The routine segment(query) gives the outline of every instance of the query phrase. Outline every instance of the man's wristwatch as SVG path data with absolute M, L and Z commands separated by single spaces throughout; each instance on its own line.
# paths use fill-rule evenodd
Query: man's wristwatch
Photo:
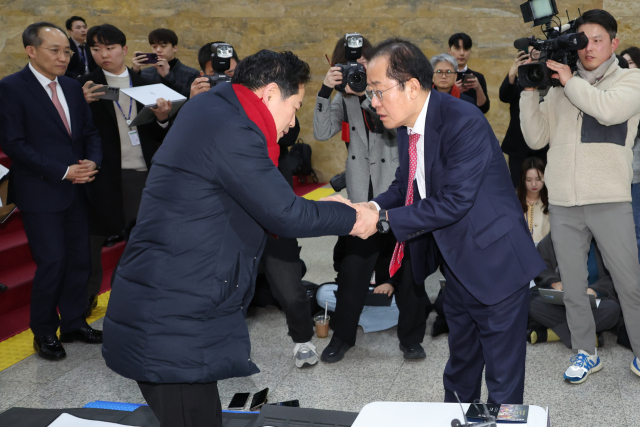
M 380 209 L 379 212 L 379 219 L 377 223 L 377 231 L 380 233 L 384 234 L 389 232 L 390 228 L 390 226 L 386 216 L 386 212 L 388 212 L 384 209 Z

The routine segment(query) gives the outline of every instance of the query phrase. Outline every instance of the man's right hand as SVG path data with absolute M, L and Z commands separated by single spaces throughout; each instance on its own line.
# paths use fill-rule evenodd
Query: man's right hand
M 342 73 L 340 67 L 331 67 L 327 73 L 323 83 L 326 86 L 332 88 L 342 83 Z
M 68 172 L 65 179 L 70 181 L 75 184 L 82 184 L 86 183 L 91 182 L 95 179 L 95 175 L 99 172 L 95 167 L 95 163 L 91 162 L 84 162 L 86 163 L 70 165 Z
M 190 99 L 197 95 L 201 93 L 206 92 L 211 89 L 211 85 L 210 85 L 208 77 L 197 77 L 193 82 L 191 86 L 190 95 Z
M 377 224 L 379 219 L 379 215 L 377 211 L 375 212 L 368 208 L 361 205 L 350 205 L 355 209 L 357 214 L 356 221 L 350 235 L 359 237 L 362 239 L 366 239 L 377 232 Z
M 556 282 L 551 285 L 552 288 L 559 291 L 563 291 L 563 287 L 562 282 Z
M 135 51 L 132 63 L 133 63 L 132 68 L 134 72 L 139 73 L 140 73 L 143 65 L 147 65 L 146 62 L 147 59 L 143 52 L 137 51 Z
M 89 103 L 96 101 L 100 98 L 97 97 L 105 94 L 105 92 L 100 92 L 100 89 L 104 87 L 104 85 L 96 85 L 90 88 L 91 84 L 95 84 L 91 81 L 87 81 L 82 87 L 85 100 Z

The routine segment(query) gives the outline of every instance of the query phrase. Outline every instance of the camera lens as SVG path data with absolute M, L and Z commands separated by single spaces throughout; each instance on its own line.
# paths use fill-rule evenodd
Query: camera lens
M 540 66 L 538 66 L 529 68 L 529 69 L 527 73 L 527 78 L 530 82 L 538 84 L 542 82 L 543 81 L 545 77 L 543 67 L 542 69 L 542 64 L 536 64 Z
M 351 73 L 348 77 L 348 83 L 351 89 L 355 92 L 363 92 L 366 88 L 367 83 L 366 82 L 366 74 L 362 72 L 358 71 Z

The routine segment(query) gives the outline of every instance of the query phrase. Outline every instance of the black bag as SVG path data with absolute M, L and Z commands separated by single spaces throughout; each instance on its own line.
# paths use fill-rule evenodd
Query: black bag
M 338 174 L 331 178 L 330 183 L 331 186 L 335 192 L 339 192 L 346 188 L 346 172 L 341 172 L 343 173 Z
M 311 165 L 311 160 L 312 150 L 309 144 L 304 143 L 302 139 L 299 139 L 290 149 L 290 157 L 292 170 L 292 174 L 299 177 L 300 182 L 304 182 L 304 176 L 311 176 L 312 181 L 315 183 L 319 182 L 317 176 Z

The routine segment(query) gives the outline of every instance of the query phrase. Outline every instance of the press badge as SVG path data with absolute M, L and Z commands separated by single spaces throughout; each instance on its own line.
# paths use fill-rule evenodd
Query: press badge
M 130 138 L 132 146 L 135 146 L 140 145 L 140 141 L 138 132 L 135 130 L 133 131 L 129 131 L 128 134 Z

